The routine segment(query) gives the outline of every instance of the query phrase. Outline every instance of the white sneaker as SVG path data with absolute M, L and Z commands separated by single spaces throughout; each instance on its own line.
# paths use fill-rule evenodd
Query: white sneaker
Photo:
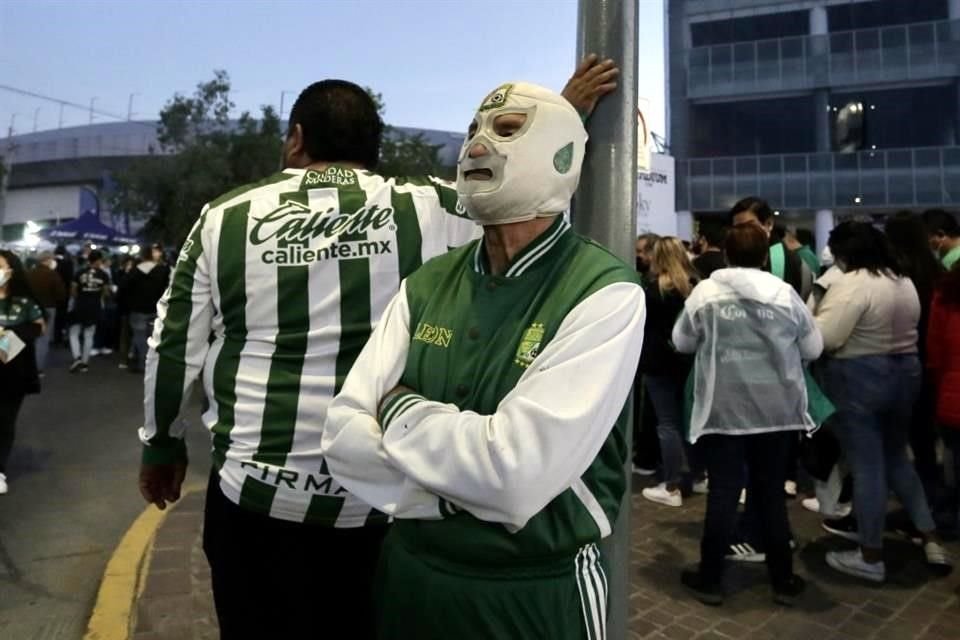
M 936 542 L 929 541 L 924 544 L 924 552 L 926 561 L 931 570 L 941 576 L 949 575 L 952 572 L 953 566 L 952 560 L 949 553 L 943 546 Z
M 691 488 L 693 493 L 703 495 L 708 494 L 709 490 L 709 482 L 707 478 L 693 483 Z
M 828 518 L 843 518 L 850 514 L 852 510 L 852 505 L 848 503 L 839 503 L 833 513 L 822 511 L 819 501 L 816 497 L 802 499 L 801 504 L 807 510 L 823 515 Z
M 0 495 L 7 494 L 9 489 L 7 483 L 5 474 L 0 473 Z
M 826 562 L 832 568 L 843 573 L 881 584 L 885 579 L 885 563 L 881 561 L 877 563 L 867 563 L 864 559 L 860 549 L 849 551 L 835 551 L 826 553 Z
M 114 351 L 110 348 L 103 348 L 101 349 L 100 350 L 100 354 L 103 355 L 111 355 Z
M 796 498 L 798 491 L 797 483 L 792 480 L 786 480 L 784 486 L 784 491 L 787 496 L 791 498 Z
M 651 468 L 641 467 L 633 463 L 632 468 L 632 473 L 638 475 L 642 476 L 647 477 L 655 475 L 657 471 L 655 468 Z
M 655 487 L 647 488 L 643 489 L 642 493 L 643 497 L 653 502 L 667 506 L 674 507 L 682 507 L 682 498 L 679 490 L 672 492 L 668 491 L 665 484 L 661 483 Z
M 100 355 L 101 351 L 102 350 L 96 349 L 91 349 L 90 354 L 91 357 Z
M 739 504 L 741 505 L 745 505 L 746 503 L 746 490 L 742 489 L 740 493 L 739 500 Z

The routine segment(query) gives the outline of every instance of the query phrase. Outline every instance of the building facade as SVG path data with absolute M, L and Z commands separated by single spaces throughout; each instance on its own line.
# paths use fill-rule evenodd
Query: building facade
M 666 0 L 669 145 L 677 161 L 677 205 L 680 221 L 726 211 L 738 198 L 756 194 L 768 200 L 788 221 L 816 229 L 818 245 L 838 218 L 859 214 L 881 214 L 901 209 L 960 208 L 960 0 Z

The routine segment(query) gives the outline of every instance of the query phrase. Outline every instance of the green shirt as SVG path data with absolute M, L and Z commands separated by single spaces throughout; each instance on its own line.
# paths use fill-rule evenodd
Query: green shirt
M 798 255 L 806 264 L 814 275 L 819 274 L 821 266 L 819 260 L 816 255 L 808 246 L 804 245 L 796 251 Z
M 954 265 L 960 260 L 960 246 L 956 246 L 942 258 L 942 263 L 947 270 L 951 270 Z
M 503 275 L 491 275 L 481 241 L 431 261 L 407 279 L 349 375 L 341 393 L 330 406 L 322 447 L 333 477 L 356 495 L 397 518 L 393 532 L 408 545 L 441 561 L 478 571 L 523 563 L 530 566 L 572 556 L 577 550 L 610 534 L 627 483 L 624 471 L 627 418 L 624 408 L 640 353 L 644 318 L 643 295 L 635 270 L 589 240 L 576 235 L 561 218 L 515 257 Z M 392 395 L 380 407 L 383 397 L 399 383 L 414 391 Z

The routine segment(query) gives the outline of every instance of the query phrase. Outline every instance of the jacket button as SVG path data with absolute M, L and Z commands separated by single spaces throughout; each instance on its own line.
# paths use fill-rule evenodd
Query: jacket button
M 468 331 L 468 337 L 473 340 L 475 340 L 480 337 L 480 332 L 478 328 L 476 327 L 471 327 Z
M 491 281 L 487 283 L 486 287 L 488 291 L 493 291 L 496 289 L 497 285 L 494 281 Z
M 465 397 L 468 393 L 468 389 L 466 385 L 461 384 L 456 387 L 455 392 L 458 397 Z

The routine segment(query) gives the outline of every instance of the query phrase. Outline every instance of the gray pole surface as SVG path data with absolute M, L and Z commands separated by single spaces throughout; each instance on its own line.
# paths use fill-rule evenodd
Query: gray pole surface
M 633 265 L 636 222 L 637 171 L 636 166 L 637 125 L 638 3 L 634 0 L 580 0 L 578 9 L 577 52 L 578 61 L 591 52 L 603 58 L 612 58 L 620 68 L 617 90 L 600 101 L 587 126 L 590 137 L 582 175 L 571 218 L 576 231 L 601 243 L 629 264 Z M 601 547 L 607 560 L 610 604 L 607 626 L 609 640 L 626 640 L 627 633 L 630 555 L 630 530 L 631 484 L 630 455 L 625 468 L 627 488 L 613 533 Z M 632 428 L 627 429 L 628 452 L 632 451 Z

